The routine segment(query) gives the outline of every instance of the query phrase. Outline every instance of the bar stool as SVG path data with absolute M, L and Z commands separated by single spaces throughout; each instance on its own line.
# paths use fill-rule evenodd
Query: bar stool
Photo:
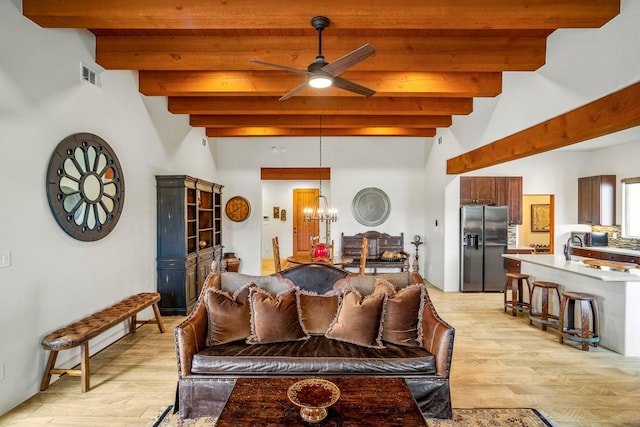
M 561 333 L 560 339 L 560 343 L 564 344 L 564 338 L 581 343 L 581 349 L 588 352 L 590 343 L 596 346 L 600 340 L 599 331 L 599 314 L 594 295 L 584 293 L 572 292 L 564 292 L 560 312 L 560 318 L 559 329 Z M 575 310 L 576 302 L 579 302 L 580 310 L 580 328 L 576 328 L 575 323 Z M 592 330 L 590 327 L 590 320 L 592 320 Z M 565 323 L 565 315 L 566 317 L 566 326 Z
M 534 321 L 541 324 L 541 329 L 546 332 L 547 328 L 547 325 L 558 325 L 560 315 L 550 313 L 550 304 L 551 300 L 549 297 L 551 291 L 555 291 L 558 303 L 558 308 L 561 304 L 561 296 L 559 290 L 559 284 L 553 282 L 539 281 L 533 281 L 530 293 L 530 301 L 531 307 L 529 313 L 530 326 Z M 539 289 L 541 294 L 541 304 L 540 311 L 535 311 L 533 302 L 535 297 L 536 289 Z
M 506 276 L 507 277 L 504 288 L 504 312 L 506 313 L 509 308 L 512 310 L 512 316 L 517 316 L 517 311 L 529 311 L 530 307 L 530 302 L 524 302 L 523 297 L 523 281 L 527 286 L 528 295 L 531 290 L 529 279 L 529 275 L 518 273 L 507 273 Z M 511 299 L 509 302 L 506 293 L 511 290 Z

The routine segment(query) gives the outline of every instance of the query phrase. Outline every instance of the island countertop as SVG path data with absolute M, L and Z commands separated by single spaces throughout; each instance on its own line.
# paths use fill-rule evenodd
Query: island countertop
M 571 261 L 567 261 L 563 255 L 553 254 L 539 254 L 535 255 L 523 254 L 503 254 L 503 257 L 564 271 L 603 281 L 612 282 L 640 282 L 640 269 L 636 268 L 626 272 L 616 271 L 606 267 L 599 269 L 593 268 L 581 262 L 587 258 L 573 256 Z
M 536 255 L 514 254 L 503 254 L 503 257 L 520 261 L 522 273 L 529 275 L 532 281 L 546 281 L 559 283 L 561 293 L 568 291 L 588 293 L 596 296 L 596 301 L 600 314 L 600 345 L 626 356 L 640 357 L 640 321 L 640 269 L 634 268 L 627 272 L 616 271 L 606 267 L 599 269 L 592 268 L 582 262 L 583 258 L 575 256 L 568 262 L 562 254 L 540 254 Z

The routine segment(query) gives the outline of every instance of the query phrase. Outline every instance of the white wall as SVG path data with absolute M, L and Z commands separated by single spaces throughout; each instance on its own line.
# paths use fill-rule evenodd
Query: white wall
M 427 210 L 425 226 L 428 241 L 437 246 L 431 250 L 432 273 L 426 275 L 427 279 L 446 291 L 458 290 L 459 240 L 459 216 L 458 212 L 459 176 L 442 176 L 443 164 L 450 158 L 509 135 L 576 108 L 640 80 L 640 34 L 637 30 L 637 24 L 640 20 L 640 1 L 622 0 L 620 15 L 599 29 L 569 30 L 558 30 L 549 37 L 547 45 L 547 64 L 534 73 L 504 73 L 502 94 L 495 98 L 474 100 L 474 112 L 467 116 L 456 116 L 451 128 L 439 130 L 438 135 L 442 137 L 442 144 L 434 146 L 428 159 L 425 177 L 427 193 L 438 192 L 441 196 L 430 196 L 440 204 L 431 211 L 446 218 L 444 238 L 437 229 L 429 227 L 432 217 Z M 616 162 L 601 153 L 573 153 L 564 151 L 544 154 L 473 172 L 477 175 L 523 175 L 523 192 L 530 194 L 556 194 L 556 224 L 575 224 L 577 220 L 577 177 L 610 173 L 633 167 L 633 157 L 617 154 Z M 556 237 L 556 253 L 563 242 L 561 236 Z
M 101 74 L 103 88 L 96 88 L 79 81 L 80 61 L 99 68 L 94 62 L 94 37 L 87 31 L 42 29 L 23 17 L 18 6 L 4 0 L 0 4 L 0 177 L 0 251 L 11 251 L 11 267 L 0 269 L 0 285 L 3 303 L 0 312 L 0 364 L 5 376 L 0 383 L 0 415 L 37 392 L 44 367 L 46 354 L 39 344 L 43 336 L 61 326 L 138 292 L 155 290 L 156 214 L 155 174 L 190 174 L 215 181 L 217 176 L 210 148 L 202 145 L 203 129 L 190 129 L 186 116 L 175 116 L 167 112 L 166 99 L 145 97 L 139 94 L 136 73 L 125 71 L 106 71 Z M 66 235 L 55 221 L 46 200 L 45 177 L 50 155 L 61 140 L 76 132 L 92 132 L 105 139 L 114 150 L 123 168 L 126 194 L 121 219 L 111 234 L 97 242 L 80 242 Z M 125 324 L 91 341 L 90 349 L 92 354 L 125 333 Z M 58 364 L 70 367 L 79 362 L 78 351 L 68 350 L 60 352 Z M 153 316 L 149 310 L 141 318 Z
M 413 255 L 413 246 L 409 244 L 414 234 L 424 235 L 423 213 L 425 204 L 424 171 L 425 147 L 430 146 L 430 139 L 416 138 L 348 138 L 323 138 L 322 167 L 331 167 L 331 183 L 323 183 L 323 193 L 329 195 L 331 206 L 338 209 L 340 220 L 331 226 L 336 252 L 340 253 L 340 236 L 342 232 L 349 235 L 370 230 L 375 230 L 395 235 L 405 232 L 405 250 Z M 289 228 L 286 234 L 282 224 L 274 225 L 272 219 L 265 225 L 262 220 L 263 215 L 272 216 L 272 205 L 286 206 L 290 214 L 292 205 L 292 189 L 299 187 L 317 187 L 318 182 L 298 182 L 281 184 L 281 195 L 273 195 L 274 183 L 267 183 L 268 192 L 262 192 L 263 185 L 260 179 L 260 167 L 319 167 L 319 143 L 317 138 L 238 138 L 217 140 L 216 154 L 219 176 L 224 184 L 223 203 L 234 195 L 241 195 L 247 198 L 254 208 L 248 220 L 241 223 L 223 222 L 223 238 L 226 251 L 235 251 L 242 260 L 240 271 L 247 274 L 260 274 L 260 258 L 267 251 L 271 253 L 271 238 L 276 229 L 280 232 L 281 257 L 291 256 L 292 246 L 291 217 L 284 226 Z M 357 192 L 368 187 L 378 187 L 389 196 L 391 206 L 389 218 L 381 225 L 374 227 L 365 227 L 356 221 L 351 212 L 352 201 Z M 278 147 L 277 152 L 271 147 Z M 421 255 L 425 252 L 422 246 Z

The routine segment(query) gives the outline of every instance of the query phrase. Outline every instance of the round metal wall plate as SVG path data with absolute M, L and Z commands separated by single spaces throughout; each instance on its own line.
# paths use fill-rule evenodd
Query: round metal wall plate
M 372 188 L 366 188 L 358 192 L 354 198 L 352 204 L 352 213 L 355 219 L 361 224 L 367 226 L 376 226 L 385 222 L 390 213 L 390 201 L 386 193 L 380 189 L 371 187 Z

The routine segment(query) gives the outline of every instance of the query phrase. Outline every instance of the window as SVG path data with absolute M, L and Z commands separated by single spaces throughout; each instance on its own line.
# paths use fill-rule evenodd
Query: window
M 640 238 L 640 177 L 630 178 L 622 179 L 622 206 L 623 210 L 622 223 L 622 237 L 631 238 Z

